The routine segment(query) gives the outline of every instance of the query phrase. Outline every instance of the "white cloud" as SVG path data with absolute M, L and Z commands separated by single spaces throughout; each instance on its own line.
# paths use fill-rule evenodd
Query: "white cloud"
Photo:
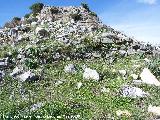
M 150 4 L 151 5 L 156 4 L 157 0 L 137 0 L 138 2 L 143 3 Z

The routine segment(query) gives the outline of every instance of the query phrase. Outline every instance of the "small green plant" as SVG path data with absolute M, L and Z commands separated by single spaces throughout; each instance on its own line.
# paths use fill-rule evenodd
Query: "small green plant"
M 160 76 L 160 59 L 158 58 L 156 58 L 152 60 L 148 66 L 148 68 L 152 71 L 155 76 Z
M 38 60 L 36 59 L 26 59 L 25 61 L 25 65 L 30 69 L 34 69 L 38 67 Z

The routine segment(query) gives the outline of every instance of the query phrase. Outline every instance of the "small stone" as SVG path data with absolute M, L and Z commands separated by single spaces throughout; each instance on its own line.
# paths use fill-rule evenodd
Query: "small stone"
M 78 82 L 77 85 L 77 89 L 80 89 L 82 86 L 82 82 Z
M 110 89 L 105 87 L 102 87 L 101 90 L 101 92 L 105 93 L 109 93 L 110 91 Z
M 127 55 L 127 52 L 124 50 L 119 50 L 119 54 L 123 57 Z
M 125 97 L 137 98 L 138 97 L 147 97 L 149 94 L 145 92 L 139 88 L 126 85 L 122 87 L 120 93 L 121 91 L 122 96 Z
M 34 111 L 37 110 L 43 106 L 43 103 L 36 103 L 38 104 L 33 104 L 31 107 L 30 111 Z
M 64 71 L 67 73 L 72 73 L 76 72 L 76 69 L 74 65 L 73 64 L 69 64 L 65 66 Z
M 59 85 L 63 84 L 65 81 L 63 80 L 59 80 L 54 84 L 58 86 Z
M 120 110 L 117 110 L 116 113 L 117 116 L 126 116 L 130 117 L 131 115 L 131 113 L 127 110 L 122 110 L 124 111 Z
M 147 58 L 145 58 L 144 61 L 148 63 L 151 61 Z
M 83 75 L 83 78 L 86 79 L 92 79 L 97 81 L 101 78 L 100 77 L 97 71 L 95 70 L 93 70 L 89 68 L 85 68 Z
M 138 78 L 138 75 L 134 74 L 131 74 L 131 77 L 135 80 L 139 79 Z
M 144 68 L 141 74 L 140 75 L 142 82 L 148 84 L 158 86 L 160 86 L 160 83 L 157 79 L 150 71 L 148 68 Z
M 126 70 L 119 70 L 118 72 L 123 76 L 125 76 L 127 74 Z

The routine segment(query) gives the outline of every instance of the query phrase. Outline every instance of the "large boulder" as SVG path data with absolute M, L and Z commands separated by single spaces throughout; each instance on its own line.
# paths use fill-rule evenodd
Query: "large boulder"
M 148 84 L 158 86 L 160 86 L 160 81 L 157 80 L 157 79 L 151 72 L 148 68 L 144 68 L 141 74 L 140 75 L 142 82 Z

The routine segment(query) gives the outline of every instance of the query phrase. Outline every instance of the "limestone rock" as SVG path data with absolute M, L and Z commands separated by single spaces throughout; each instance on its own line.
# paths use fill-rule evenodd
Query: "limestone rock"
M 142 97 L 147 97 L 149 94 L 145 92 L 141 89 L 139 88 L 126 85 L 122 87 L 120 93 L 121 93 L 123 97 L 129 97 L 133 98 Z
M 29 71 L 26 72 L 20 75 L 19 75 L 18 79 L 19 78 L 21 82 L 30 81 L 32 81 L 37 80 L 37 76 L 33 73 Z
M 92 79 L 98 81 L 100 78 L 99 73 L 95 70 L 93 70 L 89 68 L 85 68 L 83 75 L 83 78 L 86 79 Z
M 67 73 L 72 73 L 76 72 L 76 69 L 74 65 L 73 64 L 69 64 L 65 66 L 64 71 Z
M 117 110 L 116 113 L 117 116 L 129 116 L 127 117 L 131 116 L 131 113 L 127 110 Z
M 125 76 L 127 73 L 127 71 L 125 70 L 119 70 L 118 72 L 123 76 Z
M 158 86 L 160 86 L 160 83 L 157 79 L 151 72 L 148 68 L 144 68 L 141 74 L 140 75 L 142 82 L 148 84 Z
M 35 103 L 37 104 L 33 104 L 30 109 L 30 111 L 35 111 L 42 107 L 44 104 L 42 103 Z
M 135 80 L 139 79 L 138 78 L 138 75 L 134 74 L 131 74 L 131 77 Z
M 149 113 L 152 113 L 157 116 L 160 116 L 160 107 L 149 105 L 148 110 Z
M 20 69 L 17 67 L 14 68 L 12 73 L 9 74 L 14 77 L 22 72 L 21 69 Z
M 6 67 L 7 67 L 8 64 L 7 59 L 8 58 L 2 58 L 4 59 L 0 59 L 0 70 L 2 67 L 2 69 Z
M 78 82 L 77 85 L 77 89 L 80 89 L 82 86 L 82 82 Z

